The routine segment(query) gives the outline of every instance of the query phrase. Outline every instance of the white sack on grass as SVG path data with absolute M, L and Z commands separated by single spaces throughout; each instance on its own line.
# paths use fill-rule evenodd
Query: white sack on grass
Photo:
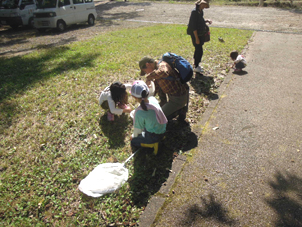
M 105 194 L 113 192 L 121 187 L 128 179 L 128 169 L 125 168 L 123 164 L 119 163 L 105 163 L 99 165 L 88 174 L 88 176 L 81 181 L 79 187 L 78 187 L 80 191 L 89 196 L 95 197 L 99 197 Z

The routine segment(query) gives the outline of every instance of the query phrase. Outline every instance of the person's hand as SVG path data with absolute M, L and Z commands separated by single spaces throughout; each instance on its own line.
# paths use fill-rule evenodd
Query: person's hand
M 200 44 L 200 41 L 198 37 L 195 41 L 197 45 Z
M 123 113 L 130 113 L 132 110 L 133 109 L 129 106 L 127 106 L 127 107 L 123 109 Z
M 211 24 L 212 24 L 212 21 L 211 20 L 207 20 L 204 22 Z

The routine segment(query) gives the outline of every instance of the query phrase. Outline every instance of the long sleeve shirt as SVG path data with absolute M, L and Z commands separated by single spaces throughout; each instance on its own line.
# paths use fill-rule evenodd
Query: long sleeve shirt
M 159 86 L 160 87 L 163 93 L 173 96 L 180 96 L 186 93 L 187 89 L 187 88 L 186 84 L 183 84 L 178 80 L 179 76 L 177 72 L 173 69 L 171 67 L 167 62 L 162 61 L 159 63 L 157 63 L 157 69 L 150 73 L 146 76 L 147 80 L 153 81 L 155 85 L 157 91 Z M 168 77 L 171 76 L 175 78 L 175 80 L 164 79 Z
M 204 17 L 203 18 L 204 14 L 203 11 L 198 11 L 197 9 L 193 9 L 191 13 L 191 15 L 189 21 L 188 27 L 191 34 L 191 36 L 196 29 L 198 36 L 203 36 L 205 33 L 206 29 Z
M 108 101 L 109 108 L 111 113 L 117 115 L 121 115 L 123 113 L 123 109 L 118 108 L 117 109 L 116 104 L 113 100 L 111 96 L 110 87 L 111 86 L 108 86 L 102 91 L 100 96 L 99 99 L 99 105 L 101 105 L 104 101 Z M 126 89 L 131 89 L 131 86 L 133 85 L 128 84 L 124 84 L 126 87 Z

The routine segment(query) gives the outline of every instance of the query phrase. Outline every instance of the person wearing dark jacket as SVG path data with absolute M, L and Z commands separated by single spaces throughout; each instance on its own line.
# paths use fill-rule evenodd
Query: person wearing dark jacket
M 202 73 L 203 72 L 203 68 L 199 65 L 201 61 L 203 54 L 204 34 L 205 36 L 206 30 L 206 23 L 212 24 L 212 20 L 205 20 L 203 16 L 204 14 L 202 9 L 209 8 L 209 4 L 207 1 L 203 0 L 199 0 L 194 4 L 196 5 L 195 9 L 192 10 L 187 30 L 187 34 L 191 35 L 192 42 L 194 47 L 195 47 L 194 56 L 194 72 Z

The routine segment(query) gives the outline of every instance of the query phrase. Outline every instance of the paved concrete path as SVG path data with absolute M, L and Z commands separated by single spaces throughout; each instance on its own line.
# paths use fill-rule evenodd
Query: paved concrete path
M 220 27 L 270 31 L 298 33 L 302 34 L 302 28 L 301 24 L 302 18 L 302 12 L 297 10 L 289 10 L 270 7 L 255 7 L 233 6 L 219 6 L 211 5 L 209 9 L 204 10 L 204 17 L 213 21 L 212 27 Z M 181 24 L 187 25 L 189 21 L 189 17 L 191 12 L 194 7 L 194 3 L 181 4 L 177 4 L 149 2 L 133 2 L 97 1 L 97 11 L 100 18 L 108 20 L 119 20 L 151 24 L 154 23 Z
M 246 55 L 248 65 L 246 69 L 247 74 L 237 75 L 230 73 L 224 83 L 219 90 L 219 99 L 211 102 L 200 123 L 199 128 L 203 130 L 198 147 L 191 151 L 192 156 L 183 164 L 183 169 L 178 165 L 176 172 L 180 172 L 176 182 L 170 190 L 165 189 L 169 197 L 155 196 L 147 207 L 146 212 L 141 219 L 141 226 L 174 226 L 291 226 L 302 226 L 302 63 L 302 35 L 260 32 L 256 32 L 248 48 Z M 212 129 L 219 126 L 217 130 Z

